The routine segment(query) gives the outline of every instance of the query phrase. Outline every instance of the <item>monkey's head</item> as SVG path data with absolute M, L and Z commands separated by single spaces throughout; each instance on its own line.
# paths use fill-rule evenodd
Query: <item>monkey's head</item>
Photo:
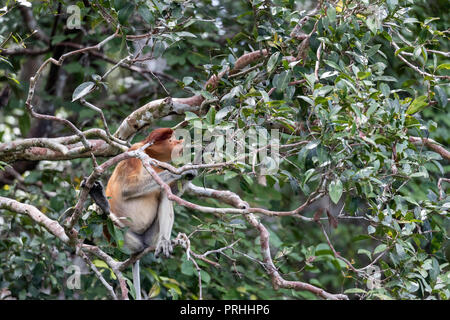
M 160 161 L 168 162 L 180 156 L 182 152 L 183 148 L 183 140 L 179 140 L 175 139 L 173 130 L 169 128 L 160 128 L 153 130 L 145 140 L 144 143 L 153 142 L 153 144 L 144 151 L 151 157 Z

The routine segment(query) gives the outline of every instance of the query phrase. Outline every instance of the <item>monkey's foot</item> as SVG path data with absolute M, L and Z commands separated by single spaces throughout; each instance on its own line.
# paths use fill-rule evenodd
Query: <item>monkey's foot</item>
M 174 245 L 180 245 L 184 248 L 186 249 L 187 260 L 191 259 L 190 258 L 190 241 L 188 237 L 185 233 L 178 233 L 177 237 L 173 240 Z
M 155 251 L 155 257 L 158 257 L 161 252 L 162 252 L 165 257 L 168 258 L 173 251 L 173 249 L 171 241 L 166 239 L 160 239 L 157 244 Z

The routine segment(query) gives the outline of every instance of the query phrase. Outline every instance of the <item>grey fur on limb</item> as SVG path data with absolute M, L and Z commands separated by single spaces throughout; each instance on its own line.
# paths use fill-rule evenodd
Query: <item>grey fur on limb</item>
M 149 175 L 148 178 L 141 181 L 128 188 L 122 192 L 122 196 L 124 200 L 128 200 L 134 198 L 140 197 L 158 190 L 161 190 L 161 186 Z M 188 170 L 179 175 L 173 173 L 167 170 L 166 170 L 158 174 L 165 184 L 169 184 L 169 185 L 178 180 L 183 179 L 192 180 L 197 174 L 197 170 Z

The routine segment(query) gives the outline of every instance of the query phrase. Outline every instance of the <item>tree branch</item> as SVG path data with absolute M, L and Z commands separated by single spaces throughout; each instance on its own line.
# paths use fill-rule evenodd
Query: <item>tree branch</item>
M 122 140 L 127 140 L 142 128 L 149 125 L 155 121 L 155 120 L 173 113 L 182 114 L 186 111 L 190 111 L 194 112 L 198 111 L 205 98 L 200 95 L 196 95 L 186 98 L 173 98 L 169 97 L 152 101 L 139 108 L 126 117 L 114 134 L 114 136 Z M 255 61 L 268 54 L 267 50 L 261 50 L 248 53 L 243 55 L 238 59 L 236 61 L 233 69 L 227 68 L 217 75 L 213 75 L 205 84 L 205 88 L 211 91 L 217 88 L 220 79 L 227 74 L 232 75 L 237 73 L 246 66 Z
M 445 159 L 449 161 L 450 161 L 450 152 L 439 144 L 439 143 L 432 139 L 426 138 L 422 138 L 418 137 L 410 136 L 408 141 L 414 144 L 421 144 L 425 146 L 439 154 Z

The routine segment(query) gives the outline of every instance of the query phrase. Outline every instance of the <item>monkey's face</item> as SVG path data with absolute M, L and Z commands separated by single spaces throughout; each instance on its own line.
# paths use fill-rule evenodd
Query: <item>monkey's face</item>
M 175 139 L 173 135 L 171 138 L 172 139 L 167 140 L 171 150 L 171 160 L 173 160 L 181 156 L 183 151 L 183 139 L 179 140 Z
M 170 138 L 162 141 L 158 141 L 148 148 L 147 148 L 146 152 L 152 157 L 160 161 L 168 162 L 182 155 L 183 147 L 183 140 L 178 140 L 171 136 Z

